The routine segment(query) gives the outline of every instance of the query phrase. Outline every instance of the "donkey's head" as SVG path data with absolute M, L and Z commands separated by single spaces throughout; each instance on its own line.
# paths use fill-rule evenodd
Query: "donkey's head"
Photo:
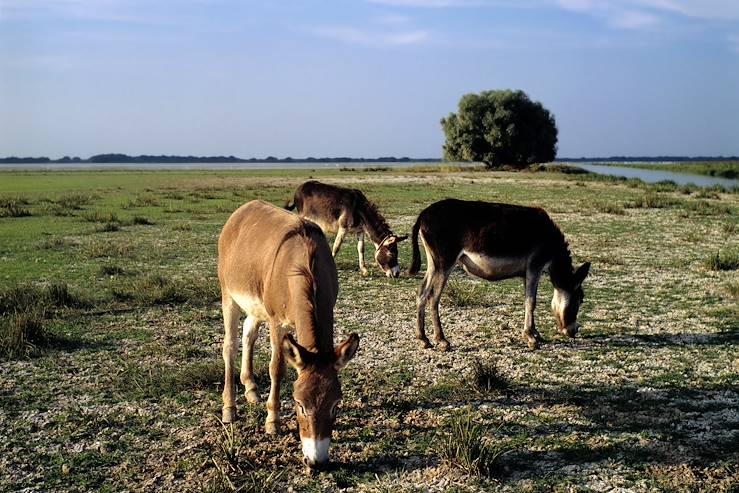
M 582 287 L 582 283 L 588 274 L 591 264 L 587 262 L 582 265 L 574 272 L 570 281 L 565 286 L 555 287 L 552 302 L 552 309 L 556 319 L 560 331 L 573 339 L 579 330 L 579 326 L 576 321 L 579 308 L 584 298 L 584 293 Z
M 342 396 L 338 373 L 354 356 L 359 344 L 359 336 L 353 332 L 347 339 L 336 348 L 333 355 L 327 356 L 311 352 L 298 344 L 290 333 L 284 337 L 282 350 L 287 362 L 297 370 L 297 378 L 294 384 L 293 397 L 295 404 L 304 462 L 310 468 L 319 468 L 327 463 L 331 436 L 340 401 Z
M 397 244 L 409 237 L 407 235 L 399 236 L 392 234 L 384 239 L 377 248 L 375 255 L 375 260 L 386 276 L 396 278 L 400 275 L 400 270 L 398 264 L 398 251 Z

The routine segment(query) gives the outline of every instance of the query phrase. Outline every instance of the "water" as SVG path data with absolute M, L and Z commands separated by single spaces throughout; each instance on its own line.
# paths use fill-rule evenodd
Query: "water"
M 716 185 L 721 185 L 727 188 L 739 187 L 739 180 L 703 175 L 698 175 L 659 170 L 643 169 L 619 166 L 610 166 L 577 162 L 568 164 L 581 168 L 596 174 L 616 176 L 622 176 L 628 178 L 636 178 L 648 183 L 654 183 L 662 181 L 672 181 L 679 185 L 683 185 L 692 184 L 703 187 L 710 187 Z
M 52 171 L 57 170 L 160 170 L 265 170 L 288 169 L 328 169 L 355 168 L 359 169 L 376 167 L 403 168 L 418 166 L 440 166 L 448 163 L 432 162 L 305 162 L 296 161 L 291 163 L 280 162 L 210 163 L 90 163 L 86 162 L 74 163 L 30 163 L 16 164 L 0 163 L 0 170 L 7 170 L 11 169 Z M 691 184 L 706 187 L 721 185 L 728 188 L 739 187 L 739 180 L 701 175 L 696 175 L 659 170 L 651 170 L 618 166 L 608 166 L 589 163 L 561 163 L 570 164 L 598 174 L 640 179 L 648 183 L 670 180 L 680 185 Z M 466 166 L 468 163 L 452 163 L 456 165 Z M 477 166 L 477 163 L 469 163 L 470 166 Z

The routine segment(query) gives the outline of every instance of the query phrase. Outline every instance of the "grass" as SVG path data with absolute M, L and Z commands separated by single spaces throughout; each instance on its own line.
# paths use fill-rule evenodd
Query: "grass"
M 472 413 L 453 418 L 445 426 L 448 430 L 448 435 L 442 439 L 439 445 L 439 454 L 444 463 L 451 467 L 461 469 L 465 474 L 490 476 L 496 473 L 498 462 L 502 454 L 510 450 L 507 446 L 499 445 L 493 445 L 490 438 L 486 436 L 487 429 L 481 425 L 474 423 Z
M 738 270 L 711 270 L 706 264 L 731 265 L 739 248 L 735 218 L 739 213 L 739 194 L 729 191 L 549 172 L 513 173 L 427 167 L 407 170 L 144 171 L 2 172 L 0 196 L 16 201 L 30 216 L 0 218 L 0 340 L 5 344 L 0 362 L 0 469 L 0 490 L 203 491 L 434 491 L 579 491 L 595 488 L 643 491 L 728 489 L 736 480 L 735 425 L 738 402 L 736 357 Z M 336 258 L 340 285 L 334 320 L 335 343 L 356 331 L 361 339 L 358 354 L 340 375 L 343 397 L 330 448 L 333 468 L 306 476 L 291 396 L 294 371 L 290 370 L 281 387 L 282 435 L 264 435 L 265 404 L 248 405 L 238 382 L 238 421 L 226 431 L 220 423 L 222 380 L 222 323 L 216 267 L 216 243 L 222 224 L 237 205 L 256 198 L 281 205 L 308 177 L 361 188 L 378 206 L 395 232 L 408 234 L 419 211 L 442 196 L 538 205 L 546 209 L 566 235 L 575 263 L 593 262 L 579 319 L 582 329 L 573 342 L 558 332 L 548 306 L 553 292 L 547 275 L 541 279 L 535 323 L 546 342 L 539 351 L 529 351 L 521 335 L 525 299 L 520 279 L 490 283 L 454 270 L 441 302 L 441 317 L 452 351 L 421 350 L 414 336 L 416 291 L 421 277 L 384 278 L 367 250 L 368 277 L 358 274 L 355 241 L 349 237 Z M 255 345 L 255 373 L 262 399 L 268 397 L 270 345 L 264 326 Z M 409 266 L 410 241 L 399 244 L 401 269 Z M 109 222 L 120 230 L 94 233 Z
M 35 285 L 26 283 L 16 285 L 0 290 L 0 358 L 9 358 L 27 356 L 38 354 L 40 348 L 50 342 L 53 338 L 46 328 L 47 317 L 59 309 L 68 308 L 84 308 L 90 303 L 78 294 L 73 293 L 65 283 L 54 283 L 44 286 Z

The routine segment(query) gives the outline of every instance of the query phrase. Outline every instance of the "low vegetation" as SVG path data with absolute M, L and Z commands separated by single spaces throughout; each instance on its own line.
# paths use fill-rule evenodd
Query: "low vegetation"
M 719 188 L 704 189 L 554 172 L 506 173 L 463 168 L 406 170 L 194 171 L 2 172 L 0 206 L 12 202 L 29 214 L 0 218 L 0 491 L 70 491 L 355 491 L 734 491 L 739 483 L 737 369 L 739 258 L 739 193 Z M 522 337 L 524 297 L 520 279 L 485 283 L 455 268 L 440 303 L 452 351 L 421 350 L 414 336 L 416 291 L 422 276 L 387 279 L 371 262 L 371 245 L 367 253 L 369 276 L 360 276 L 352 240 L 338 255 L 340 289 L 335 316 L 336 341 L 355 331 L 362 337 L 357 355 L 341 374 L 343 395 L 331 451 L 333 467 L 308 476 L 302 463 L 290 383 L 282 384 L 283 433 L 276 437 L 264 435 L 265 406 L 247 404 L 240 386 L 237 423 L 225 427 L 219 422 L 222 386 L 222 323 L 216 267 L 216 244 L 221 225 L 239 204 L 257 198 L 281 205 L 309 177 L 363 189 L 377 204 L 397 233 L 409 233 L 419 211 L 442 196 L 541 205 L 564 230 L 576 263 L 592 261 L 576 340 L 558 333 L 549 308 L 553 288 L 546 277 L 541 281 L 536 314 L 537 329 L 545 340 L 541 350 L 529 351 Z M 255 377 L 263 400 L 269 390 L 269 344 L 263 327 L 255 349 Z M 408 269 L 411 242 L 400 243 L 401 268 Z

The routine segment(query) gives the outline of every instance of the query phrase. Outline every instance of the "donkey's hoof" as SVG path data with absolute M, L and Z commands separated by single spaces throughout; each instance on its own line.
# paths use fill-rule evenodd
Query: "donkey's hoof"
M 222 423 L 232 423 L 236 421 L 236 408 L 232 406 L 222 408 Z
M 528 341 L 528 345 L 529 349 L 534 350 L 539 349 L 541 345 L 541 341 L 538 339 L 529 339 Z
M 266 422 L 265 425 L 265 433 L 272 435 L 277 435 L 279 432 L 279 422 Z
M 451 349 L 451 345 L 446 339 L 437 342 L 437 346 L 438 350 L 442 352 L 446 352 Z
M 250 390 L 245 393 L 245 397 L 247 401 L 248 402 L 252 404 L 256 404 L 262 401 L 261 400 L 259 393 L 256 389 L 251 389 L 253 390 Z
M 363 267 L 360 270 L 362 276 L 368 276 L 369 272 L 368 269 Z
M 431 343 L 430 342 L 427 338 L 422 338 L 418 340 L 422 349 L 428 349 L 432 347 Z

